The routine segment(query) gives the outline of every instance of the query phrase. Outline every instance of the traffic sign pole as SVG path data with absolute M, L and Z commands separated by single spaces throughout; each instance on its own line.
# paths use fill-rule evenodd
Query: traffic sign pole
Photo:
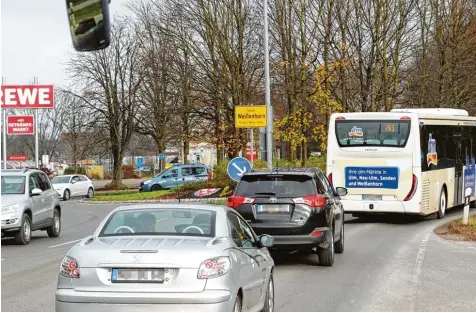
M 268 36 L 269 36 L 268 29 L 268 4 L 267 0 L 264 0 L 263 6 L 264 10 L 264 48 L 265 70 L 265 104 L 267 108 L 267 113 L 266 136 L 266 145 L 267 165 L 269 170 L 273 169 L 272 168 L 273 148 L 273 115 L 271 103 L 270 98 L 270 82 L 269 59 Z
M 250 129 L 251 131 L 250 145 L 251 151 L 251 166 L 253 166 L 253 161 L 254 157 L 253 159 L 254 149 L 254 133 L 253 129 Z
M 36 108 L 35 111 L 35 121 L 36 121 L 34 125 L 35 129 L 35 167 L 38 168 L 39 168 L 39 144 L 38 125 L 38 108 Z M 38 78 L 34 76 L 34 80 L 33 84 L 38 84 Z

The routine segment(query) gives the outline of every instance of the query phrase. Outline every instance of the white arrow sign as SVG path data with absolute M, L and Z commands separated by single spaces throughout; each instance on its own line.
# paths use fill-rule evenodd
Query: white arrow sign
M 235 164 L 232 164 L 239 172 L 238 176 L 241 176 L 239 177 L 243 176 L 243 175 L 246 171 L 246 167 L 240 168 L 237 164 L 233 163 Z

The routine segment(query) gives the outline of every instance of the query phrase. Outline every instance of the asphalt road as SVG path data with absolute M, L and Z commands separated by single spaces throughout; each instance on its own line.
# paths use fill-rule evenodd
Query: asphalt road
M 276 297 L 276 311 L 476 311 L 476 245 L 448 242 L 433 234 L 432 229 L 442 222 L 438 220 L 408 221 L 398 221 L 382 218 L 372 221 L 363 221 L 348 217 L 345 226 L 345 252 L 341 255 L 336 255 L 334 266 L 329 268 L 317 266 L 317 257 L 313 255 L 280 256 L 275 259 L 277 264 L 275 277 Z M 44 232 L 36 232 L 29 246 L 16 246 L 9 240 L 2 239 L 1 259 L 1 311 L 53 311 L 56 279 L 60 262 L 67 251 L 80 239 L 92 233 L 100 221 L 114 206 L 83 204 L 74 200 L 63 203 L 63 229 L 60 238 L 49 239 Z M 447 219 L 463 214 L 459 211 L 447 212 Z

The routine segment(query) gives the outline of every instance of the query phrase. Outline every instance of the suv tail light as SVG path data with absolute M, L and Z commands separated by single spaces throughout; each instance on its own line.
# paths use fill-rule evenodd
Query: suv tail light
M 412 184 L 410 191 L 406 197 L 405 197 L 404 201 L 408 201 L 412 199 L 417 189 L 418 183 L 418 181 L 416 175 L 413 175 Z
M 208 181 L 212 180 L 211 179 L 211 173 L 210 169 L 207 169 L 207 173 Z
M 328 180 L 331 185 L 333 184 L 332 178 L 333 178 L 332 174 L 331 172 L 328 176 Z
M 63 276 L 70 278 L 80 278 L 79 265 L 77 261 L 77 260 L 71 257 L 67 256 L 65 256 L 61 264 L 60 270 L 60 274 Z
M 228 197 L 227 204 L 228 207 L 235 209 L 239 207 L 240 205 L 245 204 L 250 204 L 254 203 L 255 199 L 235 195 L 233 196 Z
M 323 207 L 326 205 L 327 201 L 325 197 L 320 195 L 311 195 L 313 196 L 308 196 L 297 198 L 292 199 L 292 201 L 296 204 L 303 204 L 308 205 L 312 207 Z

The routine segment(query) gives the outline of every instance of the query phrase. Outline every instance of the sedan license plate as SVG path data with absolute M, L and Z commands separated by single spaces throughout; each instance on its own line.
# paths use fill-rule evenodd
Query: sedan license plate
M 112 271 L 111 281 L 114 283 L 163 283 L 164 279 L 164 269 L 133 269 L 113 268 Z
M 382 199 L 382 195 L 362 195 L 362 200 L 375 201 L 381 201 Z
M 266 205 L 258 204 L 257 206 L 256 204 L 257 213 L 289 213 L 290 211 L 290 209 L 289 205 Z

